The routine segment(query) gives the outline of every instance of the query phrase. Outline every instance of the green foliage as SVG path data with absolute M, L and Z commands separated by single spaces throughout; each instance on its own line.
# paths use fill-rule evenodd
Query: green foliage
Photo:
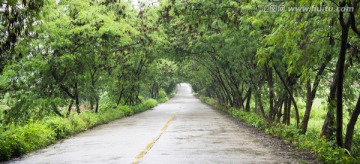
M 75 133 L 83 131 L 87 129 L 87 125 L 85 121 L 82 119 L 81 118 L 81 117 L 76 114 L 71 114 L 68 119 L 69 119 L 69 123 L 70 121 L 72 131 Z
M 263 130 L 269 126 L 268 122 L 262 117 L 255 113 L 242 111 L 242 110 L 231 107 L 232 108 L 227 108 L 223 107 L 220 105 L 218 103 L 215 99 L 207 97 L 201 96 L 200 95 L 200 99 L 204 102 L 215 107 L 216 109 L 223 110 L 233 117 L 241 120 L 246 122 L 248 124 L 260 130 Z
M 123 112 L 125 116 L 130 116 L 134 114 L 133 108 L 132 110 L 129 106 L 125 105 L 119 105 L 117 109 Z
M 159 103 L 154 99 L 149 99 L 145 101 L 144 104 L 144 109 L 149 109 L 154 107 Z
M 236 118 L 244 121 L 248 124 L 258 129 L 263 130 L 268 127 L 268 122 L 262 117 L 257 114 L 250 112 L 246 112 L 239 109 L 231 108 L 227 110 L 227 111 L 230 115 Z
M 71 124 L 68 119 L 54 116 L 50 117 L 45 117 L 42 122 L 50 129 L 55 132 L 56 136 L 56 139 L 61 139 L 66 138 L 70 133 L 71 135 L 72 130 L 71 128 Z
M 324 139 L 320 139 L 318 132 L 313 130 L 309 131 L 305 134 L 300 134 L 299 132 L 300 130 L 293 126 L 289 126 L 278 124 L 277 126 L 273 126 L 266 129 L 265 133 L 273 135 L 278 137 L 284 140 L 288 143 L 300 149 L 309 151 L 314 153 L 320 161 L 324 161 L 326 163 L 356 163 L 357 157 L 352 157 L 348 155 L 345 149 L 337 147 L 335 141 L 328 141 Z
M 89 111 L 85 111 L 81 113 L 79 117 L 86 123 L 86 127 L 89 128 L 90 128 L 98 124 L 99 120 L 98 116 L 93 112 L 88 110 Z
M 154 107 L 158 104 L 157 100 L 153 99 L 149 99 L 144 102 L 145 103 L 139 104 L 133 107 L 134 114 L 135 113 L 137 113 L 142 112 L 148 109 L 150 109 Z
M 169 98 L 167 97 L 163 97 L 165 98 L 161 98 L 157 100 L 159 104 L 160 103 L 163 103 L 169 100 Z
M 6 91 L 10 100 L 8 104 L 11 109 L 5 118 L 6 122 L 13 122 L 17 124 L 24 124 L 30 119 L 38 120 L 50 115 L 66 115 L 70 113 L 60 112 L 65 106 L 75 106 L 77 112 L 81 113 L 80 106 L 90 104 L 89 108 L 98 112 L 97 106 L 103 108 L 102 104 L 115 108 L 119 104 L 134 105 L 141 103 L 140 97 L 157 99 L 156 95 L 160 89 L 170 93 L 176 85 L 177 65 L 173 62 L 165 58 L 164 52 L 159 50 L 162 45 L 164 34 L 158 30 L 158 9 L 154 7 L 141 8 L 142 12 L 132 8 L 129 2 L 121 1 L 107 2 L 86 0 L 60 1 L 51 0 L 49 1 L 24 2 L 24 10 L 29 9 L 25 6 L 35 4 L 34 13 L 41 9 L 41 14 L 36 16 L 40 23 L 32 24 L 31 31 L 26 31 L 32 36 L 21 38 L 21 43 L 14 45 L 14 54 L 20 54 L 18 58 L 9 56 L 5 58 L 16 58 L 16 62 L 0 62 L 0 91 Z M 30 13 L 26 15 L 11 13 L 17 15 L 21 15 L 21 18 L 13 18 L 19 21 L 22 17 L 30 23 L 30 18 L 35 17 Z M 86 119 L 86 124 L 95 124 L 96 120 L 90 117 Z M 3 30 L 0 34 L 6 40 L 7 32 Z M 6 19 L 1 19 L 0 25 L 7 25 Z M 79 124 L 79 130 L 83 126 L 81 121 L 71 120 Z M 156 97 L 148 96 L 151 89 Z M 161 95 L 161 102 L 167 101 L 165 97 Z M 1 48 L 1 59 L 5 59 L 3 55 Z M 125 115 L 132 115 L 130 111 Z M 20 29 L 19 33 L 26 29 Z M 0 46 L 3 49 L 3 41 Z
M 167 97 L 167 94 L 162 88 L 159 92 L 158 99 L 162 99 Z
M 355 1 L 334 2 L 301 0 L 296 2 L 286 1 L 279 3 L 268 1 L 250 1 L 246 2 L 209 0 L 207 1 L 165 1 L 160 4 L 162 8 L 160 21 L 162 22 L 169 41 L 169 51 L 174 53 L 173 57 L 181 64 L 181 74 L 185 80 L 192 84 L 193 90 L 200 95 L 216 99 L 215 108 L 230 107 L 236 108 L 227 110 L 235 117 L 241 118 L 246 122 L 261 129 L 268 127 L 267 120 L 270 124 L 281 123 L 302 127 L 301 132 L 296 128 L 283 131 L 279 136 L 291 138 L 312 129 L 320 130 L 327 115 L 334 115 L 336 106 L 338 110 L 336 118 L 342 119 L 342 113 L 350 115 L 355 114 L 354 110 L 359 92 L 359 60 L 355 61 L 349 57 L 359 53 L 359 36 L 358 32 L 359 23 L 355 21 L 360 16 L 356 5 L 355 13 L 347 12 L 312 11 L 308 12 L 267 12 L 262 10 L 269 6 L 290 8 L 336 8 L 342 4 L 346 6 L 354 6 Z M 339 72 L 339 54 L 343 29 L 338 17 L 343 13 L 350 24 L 354 23 L 343 46 L 345 59 L 345 77 L 344 84 L 335 78 L 343 72 Z M 335 91 L 332 86 L 344 87 L 343 99 L 345 112 L 340 111 L 340 104 L 336 104 Z M 321 106 L 312 104 L 316 98 L 328 100 L 327 104 Z M 337 128 L 336 132 L 339 146 L 343 143 L 341 128 Z M 329 129 L 336 129 L 331 125 L 325 125 L 328 139 L 335 132 Z M 345 118 L 343 122 L 339 120 L 335 123 L 339 127 L 350 119 Z M 333 108 L 327 113 L 322 109 L 327 105 L 331 105 Z M 250 114 L 242 112 L 251 110 Z M 214 101 L 204 99 L 208 103 Z M 359 146 L 353 144 L 353 148 Z M 336 121 L 331 119 L 330 123 Z
M 50 129 L 45 125 L 41 122 L 31 122 L 24 126 L 23 129 L 24 144 L 26 145 L 26 151 L 38 149 L 48 145 L 51 143 L 53 143 L 55 140 L 55 135 L 56 133 Z
M 9 125 L 7 130 L 0 132 L 0 160 L 6 160 L 12 158 L 10 157 L 18 156 L 43 147 L 55 142 L 55 136 L 56 136 L 55 132 L 48 128 L 47 126 L 40 122 L 30 122 L 23 127 L 16 126 L 12 125 Z
M 123 111 L 114 109 L 110 108 L 112 109 L 104 110 L 105 111 L 100 111 L 100 114 L 98 115 L 94 113 L 93 115 L 95 115 L 98 119 L 99 120 L 98 124 L 106 123 L 110 121 L 116 120 L 117 119 L 122 118 L 126 116 Z
M 235 1 L 201 0 L 183 1 L 177 0 L 165 0 L 154 6 L 143 6 L 135 10 L 128 1 L 56 0 L 8 0 L 7 2 L 0 0 L 4 10 L 0 17 L 0 98 L 4 97 L 0 104 L 0 127 L 15 126 L 10 124 L 25 125 L 31 120 L 46 120 L 45 125 L 55 132 L 57 140 L 75 132 L 79 132 L 98 124 L 124 116 L 129 116 L 153 107 L 159 102 L 164 102 L 173 94 L 178 81 L 186 81 L 193 84 L 193 90 L 201 96 L 212 97 L 203 99 L 217 108 L 232 107 L 228 112 L 232 115 L 260 129 L 268 128 L 267 122 L 285 122 L 291 125 L 305 117 L 306 95 L 314 94 L 308 103 L 313 102 L 313 98 L 328 99 L 331 86 L 338 86 L 333 78 L 338 75 L 337 63 L 342 27 L 339 21 L 339 12 L 264 12 L 259 8 L 275 4 L 272 2 L 255 0 L 246 2 Z M 346 49 L 344 91 L 344 109 L 346 116 L 353 114 L 356 100 L 359 94 L 359 62 L 358 58 L 360 43 L 357 31 L 359 12 L 348 18 L 355 18 L 347 38 Z M 335 2 L 299 0 L 295 3 L 290 1 L 281 2 L 286 8 L 317 6 L 335 8 L 340 5 Z M 319 130 L 325 119 L 324 106 L 313 105 L 308 130 Z M 285 138 L 296 138 L 298 130 L 290 128 L 281 132 L 275 130 L 270 132 Z M 360 5 L 354 5 L 355 1 L 344 1 L 347 6 L 355 6 L 357 11 Z M 358 156 L 360 147 L 355 143 L 352 153 Z M 336 106 L 334 98 L 326 104 Z M 80 115 L 75 115 L 72 111 L 73 105 Z M 288 112 L 283 112 L 286 105 L 289 104 Z M 335 110 L 329 110 L 329 114 L 333 115 Z M 290 97 L 298 102 L 289 102 Z M 70 117 L 59 118 L 53 115 Z M 17 152 L 25 152 L 21 148 Z M 243 111 L 255 110 L 249 113 Z M 151 98 L 158 100 L 145 100 Z M 358 143 L 358 138 L 353 139 Z

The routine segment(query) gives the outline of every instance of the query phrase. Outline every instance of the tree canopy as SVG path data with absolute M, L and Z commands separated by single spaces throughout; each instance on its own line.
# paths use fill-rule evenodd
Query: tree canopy
M 49 115 L 56 115 L 66 117 L 75 111 L 80 114 L 83 110 L 100 111 L 102 106 L 115 107 L 122 104 L 136 105 L 148 98 L 158 98 L 173 91 L 177 83 L 182 81 L 191 83 L 195 93 L 216 99 L 220 105 L 258 114 L 272 124 L 283 124 L 296 127 L 301 134 L 307 134 L 314 109 L 323 111 L 318 135 L 330 141 L 335 140 L 337 146 L 356 154 L 360 153 L 359 147 L 353 148 L 353 138 L 360 142 L 359 134 L 356 126 L 360 109 L 360 22 L 359 0 L 325 1 L 321 0 L 309 1 L 305 0 L 276 2 L 257 0 L 241 2 L 237 0 L 220 1 L 216 0 L 161 0 L 152 4 L 142 3 L 135 7 L 130 2 L 113 0 L 6 0 L 0 0 L 1 7 L 0 16 L 0 92 L 2 99 L 2 124 L 23 124 L 32 119 L 39 119 Z M 321 101 L 323 110 L 318 105 L 314 107 L 315 101 Z M 307 10 L 314 7 L 319 10 Z

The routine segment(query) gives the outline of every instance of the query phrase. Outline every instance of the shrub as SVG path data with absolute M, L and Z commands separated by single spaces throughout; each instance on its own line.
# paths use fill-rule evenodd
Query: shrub
M 267 126 L 268 128 L 268 122 L 262 117 L 256 114 L 251 112 L 247 112 L 233 108 L 229 108 L 227 112 L 232 116 L 236 118 L 244 121 L 248 124 L 258 129 L 264 130 Z
M 293 145 L 300 149 L 310 151 L 316 155 L 318 159 L 327 163 L 354 163 L 355 159 L 347 155 L 345 149 L 340 148 L 336 147 L 335 141 L 329 141 L 322 139 L 318 138 L 319 134 L 314 130 L 310 130 L 305 134 L 300 134 L 300 130 L 294 126 L 290 126 L 279 124 L 278 125 L 270 127 L 265 130 L 265 133 L 273 135 L 278 137 L 284 140 L 288 143 Z
M 125 116 L 130 116 L 134 114 L 134 112 L 129 106 L 125 105 L 120 105 L 118 106 L 118 110 L 119 110 L 123 112 Z
M 145 109 L 144 104 L 139 104 L 132 107 L 132 108 L 134 112 L 134 113 L 138 113 L 144 111 L 146 108 Z
M 26 146 L 24 141 L 25 141 L 23 130 L 22 128 L 17 128 L 14 126 L 9 126 L 9 129 L 4 132 L 1 134 L 0 151 L 0 159 L 2 160 L 6 160 L 15 155 L 16 156 L 26 153 Z
M 76 133 L 87 129 L 87 125 L 85 121 L 84 123 L 84 119 L 83 121 L 77 114 L 71 114 L 68 119 L 69 119 L 69 120 L 71 124 L 71 128 L 73 133 Z
M 144 106 L 145 110 L 148 109 L 155 107 L 158 103 L 155 99 L 149 99 L 144 102 Z
M 162 99 L 167 97 L 167 93 L 162 89 L 159 91 L 158 98 L 158 99 Z
M 41 123 L 37 122 L 31 122 L 23 127 L 17 126 L 12 125 L 8 127 L 8 129 L 0 134 L 0 160 L 5 160 L 9 159 L 14 156 L 19 156 L 26 153 L 40 148 L 50 144 L 55 141 L 55 132 L 54 132 L 46 126 Z
M 0 137 L 0 161 L 2 161 L 10 159 L 12 155 L 12 150 L 9 142 L 5 141 L 7 140 L 7 135 L 1 134 Z
M 106 123 L 113 120 L 121 118 L 125 116 L 126 116 L 125 113 L 124 109 L 125 110 L 131 110 L 128 112 L 132 111 L 130 107 L 127 107 L 130 109 L 125 109 L 123 105 L 123 107 L 119 107 L 116 109 L 110 109 L 105 111 L 98 115 L 96 115 L 98 119 L 99 123 Z
M 116 111 L 111 114 L 113 116 L 113 120 L 112 118 L 111 121 L 116 119 L 123 118 L 125 116 L 123 111 Z
M 55 135 L 56 137 L 56 133 L 45 125 L 40 122 L 33 122 L 28 124 L 23 127 L 24 145 L 26 145 L 26 152 L 30 152 L 29 151 L 41 148 L 55 142 L 56 140 Z M 17 127 L 20 128 L 22 127 Z
M 92 111 L 88 110 L 83 112 L 78 116 L 87 124 L 88 129 L 90 127 L 91 127 L 95 126 L 98 122 L 98 118 L 96 117 L 96 113 L 95 115 Z
M 168 101 L 168 97 L 166 97 L 158 99 L 158 103 L 163 103 L 167 101 Z
M 139 104 L 133 107 L 134 114 L 135 113 L 137 113 L 142 112 L 146 110 L 150 109 L 156 106 L 158 102 L 154 99 L 150 99 L 146 100 L 143 104 Z
M 45 117 L 43 120 L 43 122 L 47 127 L 55 132 L 56 136 L 57 139 L 61 139 L 66 138 L 70 133 L 71 135 L 72 130 L 71 128 L 71 124 L 68 119 L 67 119 L 60 117 L 55 116 L 51 117 Z

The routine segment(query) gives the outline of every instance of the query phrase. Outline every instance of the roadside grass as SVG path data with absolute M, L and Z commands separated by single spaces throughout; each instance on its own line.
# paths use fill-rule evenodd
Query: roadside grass
M 299 129 L 294 125 L 295 119 L 291 119 L 292 125 L 276 124 L 269 124 L 264 118 L 257 114 L 252 112 L 246 112 L 240 109 L 223 107 L 218 104 L 216 100 L 211 98 L 202 96 L 198 96 L 202 101 L 214 107 L 215 109 L 224 111 L 233 117 L 237 119 L 241 120 L 254 127 L 262 131 L 267 134 L 275 136 L 283 140 L 287 143 L 301 150 L 305 150 L 314 153 L 319 161 L 326 163 L 358 163 L 360 160 L 360 142 L 359 131 L 357 128 L 356 130 L 353 143 L 352 155 L 348 155 L 346 150 L 341 148 L 336 147 L 335 141 L 327 141 L 321 138 L 320 137 L 320 132 L 326 113 L 325 106 L 318 102 L 315 102 L 311 114 L 308 130 L 306 134 L 301 134 Z M 301 117 L 305 111 L 304 106 L 300 104 L 299 112 Z M 295 117 L 295 113 L 293 112 L 291 117 Z M 343 121 L 347 123 L 348 117 Z M 356 126 L 359 127 L 359 121 Z
M 69 117 L 65 118 L 57 116 L 50 116 L 46 117 L 41 120 L 30 120 L 25 126 L 20 126 L 13 124 L 5 126 L 0 126 L 0 161 L 8 160 L 14 157 L 17 157 L 38 149 L 43 148 L 58 141 L 58 140 L 66 138 L 70 136 L 86 130 L 98 125 L 104 124 L 114 120 L 129 116 L 145 111 L 154 107 L 158 104 L 158 101 L 154 99 L 149 99 L 140 104 L 133 106 L 120 105 L 116 108 L 112 108 L 108 107 L 100 109 L 98 114 L 88 110 L 84 111 L 80 114 L 72 113 Z

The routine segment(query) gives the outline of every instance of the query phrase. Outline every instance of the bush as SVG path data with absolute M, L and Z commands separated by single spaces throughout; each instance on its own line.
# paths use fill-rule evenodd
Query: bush
M 87 125 L 88 128 L 92 127 L 98 124 L 98 118 L 95 113 L 89 110 L 82 112 L 79 116 Z
M 143 104 L 139 104 L 133 107 L 134 114 L 135 113 L 137 113 L 142 112 L 146 110 L 150 109 L 156 106 L 158 102 L 154 99 L 150 99 L 146 100 Z
M 110 121 L 117 119 L 121 118 L 128 115 L 125 114 L 125 111 L 128 111 L 130 113 L 134 113 L 130 111 L 132 111 L 130 107 L 125 107 L 121 105 L 120 105 L 115 109 L 110 109 L 100 113 L 99 115 L 95 115 L 98 117 L 99 123 L 99 124 L 106 123 Z M 130 108 L 130 109 L 123 109 L 125 108 Z M 128 116 L 130 116 L 129 114 Z M 120 107 L 121 106 L 123 107 Z
M 159 91 L 158 98 L 158 99 L 162 99 L 167 97 L 167 93 L 162 89 Z
M 25 146 L 26 144 L 26 152 L 30 152 L 29 151 L 38 149 L 46 146 L 56 141 L 56 137 L 55 139 L 56 133 L 52 130 L 47 127 L 47 126 L 40 122 L 34 122 L 29 124 L 28 124 L 23 127 L 24 143 Z M 17 127 L 20 128 L 22 127 Z
M 8 130 L 7 130 L 1 134 L 0 151 L 0 158 L 1 160 L 5 160 L 9 159 L 13 156 L 18 156 L 22 154 L 26 153 L 26 148 L 24 134 L 23 136 L 24 133 L 22 128 L 18 128 L 14 126 L 10 126 Z
M 230 115 L 236 118 L 244 121 L 248 124 L 258 129 L 262 130 L 268 127 L 268 123 L 264 118 L 260 116 L 255 113 L 250 112 L 246 112 L 238 109 L 232 108 L 231 108 L 226 111 L 230 114 Z
M 156 106 L 158 103 L 155 99 L 149 99 L 145 101 L 144 104 L 144 109 L 150 109 Z
M 161 89 L 159 92 L 158 98 L 157 99 L 157 103 L 163 103 L 169 100 L 169 99 L 165 90 Z M 171 92 L 170 95 L 171 97 L 173 93 L 174 95 L 174 92 Z
M 50 129 L 54 131 L 56 135 L 56 139 L 62 139 L 67 137 L 72 132 L 71 125 L 68 119 L 63 118 L 55 116 L 51 117 L 45 117 L 43 120 L 44 124 Z
M 125 116 L 130 116 L 134 114 L 134 112 L 129 106 L 125 105 L 119 105 L 117 109 L 123 112 Z
M 26 153 L 40 148 L 55 142 L 55 132 L 48 128 L 43 124 L 39 122 L 31 122 L 23 127 L 17 126 L 12 125 L 7 128 L 10 128 L 0 134 L 0 160 L 7 160 L 14 156 L 19 156 Z
M 0 137 L 0 161 L 4 161 L 9 159 L 11 158 L 13 154 L 12 152 L 13 150 L 11 148 L 10 143 L 6 141 L 8 136 L 4 134 L 1 134 Z
M 111 113 L 108 114 L 111 114 L 112 117 L 108 119 L 108 120 L 112 121 L 116 119 L 123 118 L 125 116 L 123 111 L 122 111 L 116 110 L 118 111 L 115 111 Z
M 71 124 L 71 128 L 73 133 L 75 133 L 86 130 L 87 129 L 87 125 L 86 122 L 79 117 L 78 114 L 71 114 L 68 119 L 69 119 L 69 120 Z
M 167 101 L 168 101 L 168 97 L 166 97 L 164 98 L 158 99 L 158 103 L 163 103 Z

